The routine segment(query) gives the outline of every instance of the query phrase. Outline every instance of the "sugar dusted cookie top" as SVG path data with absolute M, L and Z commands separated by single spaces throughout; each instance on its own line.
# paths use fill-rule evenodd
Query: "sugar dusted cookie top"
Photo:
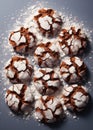
M 40 43 L 37 47 L 34 54 L 34 58 L 36 63 L 41 67 L 51 67 L 49 68 L 56 66 L 58 64 L 59 60 L 59 53 L 57 48 L 55 44 L 56 43 L 48 42 L 46 43 Z
M 49 123 L 54 122 L 60 118 L 61 116 L 62 118 L 63 113 L 63 109 L 61 104 L 59 100 L 57 98 L 49 96 L 42 96 L 41 98 L 36 101 L 35 106 L 35 114 L 34 115 L 37 120 L 42 121 L 46 123 Z
M 33 72 L 32 66 L 31 66 L 26 58 L 17 56 L 15 56 L 11 58 L 5 68 L 6 72 L 6 75 L 9 80 L 13 83 L 26 83 L 30 81 L 31 81 L 32 72 Z
M 43 68 L 36 70 L 34 73 L 34 84 L 36 88 L 40 93 L 44 95 L 45 94 L 46 96 L 46 94 L 50 95 L 48 94 L 53 94 L 61 87 L 61 83 L 58 75 L 53 69 L 47 68 Z
M 6 92 L 5 99 L 6 102 L 9 107 L 12 111 L 18 113 L 16 114 L 21 113 L 26 113 L 30 112 L 31 108 L 31 105 L 33 101 L 33 97 L 31 93 L 31 91 L 29 87 L 23 84 L 16 84 L 10 87 L 9 88 Z
M 80 85 L 74 84 L 70 86 L 68 86 L 63 88 L 62 96 L 61 99 L 62 97 L 61 101 L 62 99 L 65 105 L 66 105 L 67 109 L 69 109 L 77 111 L 81 111 L 85 108 L 88 103 L 89 99 L 89 95 L 87 90 L 86 87 Z
M 31 50 L 32 52 L 36 44 L 36 38 L 35 34 L 31 32 L 28 28 L 21 27 L 19 30 L 11 32 L 10 36 L 9 37 L 9 42 L 12 46 L 14 50 L 18 53 L 23 54 L 27 54 L 31 53 Z
M 38 12 L 36 16 L 34 16 L 34 20 L 36 21 L 38 27 L 37 28 L 39 29 L 40 33 L 42 33 L 44 36 L 49 37 L 57 35 L 61 28 L 62 22 L 61 16 L 55 11 L 52 9 L 43 8 L 43 9 L 38 10 Z
M 59 35 L 58 41 L 61 52 L 62 51 L 67 55 L 74 55 L 81 54 L 84 50 L 87 44 L 87 38 L 85 34 L 86 33 L 83 33 L 81 29 L 76 29 L 75 27 L 71 27 L 69 30 L 65 29 L 62 29 Z
M 81 58 L 74 56 L 76 57 L 65 57 L 62 61 L 60 65 L 60 73 L 63 79 L 68 83 L 74 83 L 81 82 L 85 75 L 86 70 L 86 66 L 82 60 L 83 59 L 79 59 Z

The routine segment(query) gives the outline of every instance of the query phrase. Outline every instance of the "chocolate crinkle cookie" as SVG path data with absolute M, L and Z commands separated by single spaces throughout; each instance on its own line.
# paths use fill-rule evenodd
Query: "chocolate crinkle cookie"
M 31 78 L 33 70 L 31 65 L 30 65 L 28 60 L 26 58 L 19 56 L 21 57 L 17 56 L 15 56 L 11 58 L 8 62 L 5 68 L 7 78 L 13 83 L 27 83 L 31 81 Z
M 42 69 L 35 70 L 34 75 L 34 79 L 33 77 L 34 81 L 34 84 L 36 88 L 41 94 L 46 95 L 47 94 L 48 95 L 53 94 L 58 90 L 60 90 L 58 89 L 62 86 L 61 85 L 60 79 L 58 75 L 53 69 L 47 68 L 40 68 Z
M 31 112 L 31 110 L 33 102 L 34 98 L 33 100 L 33 94 L 32 96 L 31 91 L 29 87 L 23 84 L 16 84 L 10 87 L 9 88 L 6 92 L 5 97 L 5 101 L 10 109 L 17 114 L 22 114 L 20 113 L 27 114 L 30 112 Z
M 31 54 L 33 51 L 36 45 L 37 39 L 34 33 L 31 32 L 29 28 L 27 28 L 21 27 L 19 30 L 11 32 L 10 36 L 9 37 L 9 42 L 12 46 L 14 50 L 18 53 L 23 54 Z
M 48 123 L 55 122 L 55 121 L 60 119 L 61 116 L 62 118 L 64 111 L 63 113 L 63 109 L 62 105 L 58 99 L 54 97 L 50 96 L 42 96 L 41 98 L 37 99 L 37 101 L 35 103 L 35 111 L 34 115 L 37 120 L 40 121 L 45 122 L 43 123 Z
M 74 84 L 70 86 L 68 86 L 63 88 L 63 90 L 61 98 L 62 103 L 68 108 L 66 109 L 74 110 L 75 111 L 79 111 L 77 112 L 84 110 L 87 105 L 89 101 L 90 96 L 89 96 L 87 88 L 81 85 Z
M 48 42 L 46 43 L 40 43 L 36 48 L 34 55 L 35 62 L 41 67 L 51 67 L 49 68 L 54 67 L 59 63 L 59 58 L 60 58 L 58 50 L 55 44 L 56 43 Z
M 55 11 L 52 9 L 43 8 L 43 9 L 38 10 L 38 12 L 34 17 L 35 22 L 36 20 L 37 27 L 40 33 L 47 37 L 52 37 L 56 35 L 57 35 L 61 28 L 62 22 L 61 16 Z
M 74 56 L 76 57 L 65 57 L 62 61 L 60 65 L 60 74 L 63 79 L 68 83 L 74 83 L 81 82 L 83 80 L 86 73 L 87 68 L 85 64 L 82 59 L 79 59 L 81 58 Z
M 59 35 L 58 40 L 59 45 L 60 49 L 60 52 L 64 51 L 63 52 L 67 55 L 72 55 L 70 56 L 80 54 L 83 52 L 86 47 L 87 43 L 87 37 L 84 32 L 80 29 L 76 29 L 75 27 L 71 27 L 69 30 L 65 29 L 62 29 Z

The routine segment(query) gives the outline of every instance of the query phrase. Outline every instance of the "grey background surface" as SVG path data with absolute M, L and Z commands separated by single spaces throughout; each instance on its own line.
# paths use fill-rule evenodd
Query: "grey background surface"
M 9 112 L 9 110 L 6 105 L 4 101 L 4 96 L 3 98 L 2 90 L 4 86 L 4 83 L 2 82 L 1 75 L 0 76 L 0 130 L 11 130 L 9 129 L 16 130 L 38 130 L 36 129 L 45 130 L 62 130 L 60 129 L 67 130 L 92 130 L 93 128 L 93 101 L 91 101 L 88 108 L 84 112 L 79 115 L 78 114 L 79 120 L 72 119 L 70 118 L 60 122 L 52 125 L 42 125 L 42 123 L 39 127 L 39 123 L 32 119 L 27 121 L 22 119 L 21 117 L 12 117 L 8 114 Z M 80 21 L 84 21 L 85 26 L 89 28 L 89 29 L 93 28 L 93 0 L 48 0 L 48 4 L 49 7 L 59 10 L 64 7 L 65 13 L 66 11 L 69 15 L 70 13 L 74 16 L 77 16 Z M 5 38 L 6 35 L 7 37 L 7 32 L 6 32 L 10 27 L 15 21 L 11 20 L 10 18 L 14 16 L 16 19 L 16 17 L 18 13 L 22 9 L 24 9 L 27 4 L 32 4 L 32 5 L 37 1 L 35 0 L 0 0 L 0 35 L 3 34 Z M 92 84 L 91 87 L 93 87 L 93 71 L 92 73 L 93 67 L 93 59 L 88 57 L 90 57 L 93 56 L 92 52 L 91 54 L 90 52 L 87 56 L 86 54 L 85 62 L 87 65 L 90 71 L 90 73 L 88 76 L 90 75 L 90 80 Z M 3 66 L 2 61 L 1 63 L 4 54 L 3 53 L 3 49 L 4 48 L 0 47 L 0 66 L 2 67 Z M 93 92 L 92 88 L 89 90 L 91 95 L 91 99 L 93 99 Z M 3 44 L 3 38 L 1 38 L 0 41 L 0 46 Z M 91 51 L 93 47 L 91 44 Z M 47 0 L 39 0 L 42 1 L 47 1 Z M 86 85 L 89 85 L 87 82 Z

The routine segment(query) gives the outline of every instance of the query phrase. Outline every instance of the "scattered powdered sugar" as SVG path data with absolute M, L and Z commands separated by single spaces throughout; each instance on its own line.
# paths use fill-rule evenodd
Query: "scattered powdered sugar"
M 27 28 L 30 28 L 31 32 L 35 32 L 34 33 L 37 37 L 38 41 L 37 45 L 38 44 L 41 42 L 51 42 L 55 41 L 55 43 L 57 42 L 57 38 L 55 37 L 51 39 L 47 39 L 47 38 L 41 36 L 36 29 L 37 27 L 37 26 L 33 21 L 34 14 L 35 15 L 37 15 L 37 10 L 38 10 L 45 7 L 45 4 L 43 2 L 41 3 L 38 1 L 35 5 L 28 7 L 24 10 L 20 11 L 21 12 L 16 20 L 14 17 L 11 17 L 11 20 L 15 20 L 15 22 L 12 26 L 6 33 L 6 35 L 5 37 L 3 33 L 1 36 L 3 41 L 3 44 L 1 44 L 1 48 L 3 51 L 2 57 L 3 57 L 2 61 L 0 61 L 1 65 L 1 68 L 0 73 L 2 76 L 2 81 L 4 84 L 3 92 L 7 91 L 5 90 L 12 84 L 7 80 L 6 80 L 4 67 L 6 66 L 6 62 L 13 56 L 16 55 L 12 48 L 8 43 L 8 36 L 11 31 L 17 30 L 21 27 L 23 26 Z M 77 20 L 76 17 L 71 16 L 73 15 L 68 16 L 63 10 L 59 12 L 63 20 L 63 28 L 69 29 L 71 26 L 75 26 L 77 28 L 75 29 L 81 28 L 82 30 L 87 36 L 90 42 L 90 44 L 92 40 L 91 35 L 93 32 L 93 31 L 88 29 L 84 27 L 84 23 Z M 31 87 L 31 90 L 35 99 L 36 100 L 41 97 L 41 95 L 36 89 L 34 86 L 33 82 L 28 86 Z M 28 56 L 28 58 L 31 63 L 34 67 L 34 69 L 36 69 L 39 67 L 35 63 L 33 56 Z M 73 118 L 76 118 L 76 116 L 75 114 L 71 114 L 66 110 L 64 105 L 63 107 L 67 116 L 72 115 L 73 115 Z M 89 61 L 92 62 L 92 58 L 93 52 L 92 50 L 89 55 Z M 88 85 L 90 90 L 91 90 L 92 82 L 90 81 L 88 81 L 87 85 Z M 56 67 L 55 69 L 56 73 L 60 76 L 59 71 L 59 67 Z M 61 80 L 64 86 L 66 85 L 66 83 L 62 78 Z M 31 118 L 31 117 L 29 114 L 26 118 L 27 120 Z M 56 94 L 55 95 L 55 96 L 59 94 L 58 98 L 60 95 L 62 90 Z M 90 68 L 93 73 L 93 64 Z M 61 58 L 65 56 L 64 52 L 61 56 Z M 69 70 L 72 72 L 73 67 Z M 19 65 L 19 70 L 22 69 Z M 18 64 L 15 64 L 15 66 L 18 66 Z M 26 66 L 23 66 L 23 70 L 24 68 Z M 17 38 L 19 39 L 19 35 Z M 39 20 L 42 21 L 42 20 L 43 19 Z M 52 48 L 54 48 L 53 45 Z M 83 58 L 86 59 L 86 57 Z M 46 78 L 48 77 L 43 77 Z M 43 51 L 42 49 L 41 51 Z M 23 118 L 25 118 L 24 116 Z M 48 7 L 48 4 L 47 5 Z M 79 64 L 80 66 L 80 63 Z

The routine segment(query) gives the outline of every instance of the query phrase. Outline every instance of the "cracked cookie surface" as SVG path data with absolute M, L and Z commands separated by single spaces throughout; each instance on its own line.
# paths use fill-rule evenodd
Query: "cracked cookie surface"
M 43 8 L 43 9 L 38 10 L 38 12 L 36 16 L 34 16 L 34 20 L 36 21 L 38 27 L 37 28 L 39 29 L 40 33 L 42 33 L 44 36 L 49 37 L 57 35 L 57 34 L 60 30 L 61 29 L 62 21 L 61 17 L 57 12 L 52 9 Z
M 36 63 L 41 67 L 51 67 L 49 68 L 54 67 L 59 63 L 59 56 L 60 58 L 58 50 L 55 44 L 56 43 L 48 42 L 46 43 L 40 43 L 37 47 L 34 54 L 34 58 Z
M 6 91 L 5 100 L 5 101 L 10 109 L 14 112 L 19 113 L 26 113 L 30 112 L 31 108 L 31 105 L 33 101 L 33 97 L 31 93 L 31 91 L 29 87 L 23 84 L 16 84 L 12 86 Z
M 62 99 L 60 100 L 63 100 L 64 104 L 67 108 L 68 109 L 70 109 L 76 111 L 81 111 L 85 108 L 88 103 L 89 100 L 89 96 L 87 88 L 83 86 L 75 84 L 74 84 L 70 86 L 68 86 L 63 88 L 62 97 L 61 96 Z
M 86 47 L 87 43 L 87 38 L 85 34 L 86 33 L 83 33 L 81 29 L 76 29 L 75 27 L 71 27 L 69 30 L 65 29 L 62 29 L 59 35 L 58 40 L 59 45 L 60 49 L 60 53 L 62 51 L 67 55 L 71 55 L 71 56 L 75 55 L 80 54 L 83 52 Z
M 63 113 L 63 108 L 60 102 L 57 98 L 50 96 L 42 96 L 41 98 L 36 101 L 35 106 L 35 115 L 34 115 L 36 119 L 43 122 L 48 123 L 54 122 L 62 116 L 64 112 Z
M 58 75 L 53 69 L 47 68 L 43 68 L 36 70 L 34 73 L 34 79 L 33 77 L 34 81 L 34 84 L 36 88 L 40 93 L 44 95 L 45 93 L 45 95 L 48 94 L 49 95 L 50 94 L 54 94 L 61 86 L 62 88 L 60 79 Z
M 74 83 L 81 82 L 83 79 L 86 73 L 86 70 L 87 68 L 85 64 L 82 59 L 79 59 L 81 58 L 74 56 L 76 57 L 65 57 L 62 61 L 60 65 L 60 74 L 63 79 L 68 83 Z
M 11 32 L 10 36 L 9 37 L 9 42 L 12 46 L 14 50 L 18 53 L 23 54 L 31 54 L 31 53 L 35 47 L 36 46 L 36 42 L 37 40 L 35 34 L 31 32 L 29 28 L 26 28 L 22 27 L 17 31 L 15 31 Z
M 15 56 L 11 58 L 8 62 L 7 66 L 5 68 L 7 78 L 13 83 L 29 83 L 27 82 L 31 81 L 32 72 L 33 72 L 32 66 L 31 66 L 26 58 L 19 56 L 21 57 L 17 56 Z

